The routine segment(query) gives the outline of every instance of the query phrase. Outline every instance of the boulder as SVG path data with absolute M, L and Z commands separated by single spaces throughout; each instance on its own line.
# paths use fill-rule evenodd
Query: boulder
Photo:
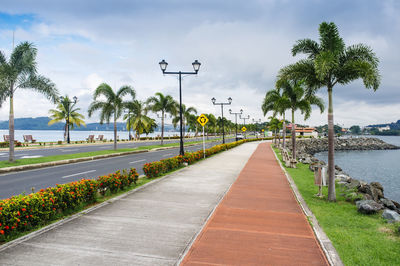
M 385 198 L 381 198 L 380 200 L 384 206 L 388 208 L 388 209 L 395 210 L 396 208 L 395 204 L 390 200 Z
M 382 215 L 383 218 L 387 220 L 387 222 L 391 223 L 396 222 L 400 222 L 400 215 L 396 212 L 392 210 L 386 209 L 385 209 Z
M 384 208 L 384 206 L 372 200 L 361 200 L 356 202 L 356 205 L 359 212 L 365 214 L 373 214 Z
M 371 184 L 367 184 L 363 183 L 360 182 L 360 186 L 359 184 L 358 189 L 359 192 L 367 194 L 371 196 L 374 201 L 378 202 L 380 198 L 384 198 L 383 189 L 382 187 L 382 190 L 380 189 L 382 186 L 377 182 L 372 182 Z M 374 183 L 378 183 L 380 185 L 373 184 L 375 185 L 371 185 Z
M 357 188 L 360 186 L 360 182 L 359 180 L 350 178 L 350 182 L 349 180 L 347 185 L 345 185 L 348 189 L 352 189 Z M 366 192 L 360 191 L 361 192 L 365 193 Z

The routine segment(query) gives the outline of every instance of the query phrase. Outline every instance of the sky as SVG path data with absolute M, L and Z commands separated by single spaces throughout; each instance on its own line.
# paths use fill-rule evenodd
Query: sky
M 273 89 L 279 69 L 298 60 L 303 56 L 292 57 L 291 49 L 297 40 L 307 38 L 318 40 L 318 26 L 322 21 L 335 22 L 346 45 L 361 43 L 369 45 L 380 59 L 379 69 L 382 77 L 381 85 L 376 92 L 364 88 L 360 79 L 345 86 L 335 86 L 333 99 L 335 124 L 347 127 L 357 124 L 362 126 L 400 120 L 400 51 L 400 0 L 338 0 L 334 1 L 314 0 L 250 0 L 244 1 L 228 0 L 150 0 L 146 1 L 124 0 L 103 1 L 95 0 L 35 0 L 2 0 L 0 7 L 0 49 L 9 57 L 13 46 L 13 32 L 15 32 L 15 44 L 25 41 L 33 42 L 38 50 L 37 60 L 39 73 L 51 79 L 56 85 L 61 95 L 78 96 L 78 106 L 86 117 L 86 122 L 99 122 L 98 112 L 88 119 L 86 110 L 93 99 L 93 91 L 104 81 L 116 90 L 124 85 L 133 86 L 139 100 L 144 100 L 158 92 L 169 94 L 178 100 L 179 94 L 178 80 L 176 76 L 162 75 L 158 62 L 165 58 L 169 71 L 193 71 L 191 63 L 196 59 L 202 64 L 198 75 L 184 76 L 182 84 L 183 104 L 197 108 L 199 113 L 221 114 L 220 106 L 213 106 L 210 98 L 215 97 L 218 102 L 226 102 L 228 97 L 233 97 L 232 105 L 225 108 L 224 116 L 234 121 L 228 110 L 235 112 L 241 110 L 252 119 L 267 121 L 270 114 L 263 116 L 261 104 L 266 92 Z M 48 110 L 56 107 L 42 95 L 26 90 L 17 90 L 14 101 L 16 118 L 48 116 Z M 315 108 L 310 118 L 306 122 L 299 112 L 295 116 L 296 122 L 313 126 L 326 124 L 328 112 L 321 113 Z M 7 100 L 0 109 L 0 120 L 8 120 L 9 104 Z M 321 88 L 317 94 L 327 102 L 326 88 Z M 290 112 L 285 115 L 290 119 Z

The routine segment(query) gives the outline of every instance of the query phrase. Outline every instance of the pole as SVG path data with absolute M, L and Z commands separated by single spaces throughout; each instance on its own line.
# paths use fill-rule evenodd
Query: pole
M 181 83 L 181 71 L 179 71 L 179 93 L 180 101 L 179 105 L 180 107 L 180 155 L 183 156 L 184 156 L 183 138 L 183 123 L 182 106 L 182 100 Z
M 223 104 L 221 104 L 221 108 L 222 120 L 222 124 L 223 138 L 223 144 L 225 144 L 225 138 L 224 125 L 224 121 L 223 117 L 224 119 L 223 114 Z
M 235 114 L 235 132 L 236 136 L 235 134 L 236 138 L 236 141 L 238 141 L 237 132 L 237 114 Z
M 129 142 L 131 139 L 130 128 L 131 130 L 130 123 L 130 109 L 128 112 L 128 138 Z
M 203 152 L 204 158 L 206 158 L 205 147 L 205 132 L 204 134 L 205 130 L 204 132 L 204 125 L 203 127 Z
M 67 117 L 67 143 L 70 144 L 70 135 L 69 128 L 70 128 L 69 124 L 70 118 L 69 120 L 70 114 L 69 116 L 70 110 L 70 103 L 68 100 L 68 104 Z

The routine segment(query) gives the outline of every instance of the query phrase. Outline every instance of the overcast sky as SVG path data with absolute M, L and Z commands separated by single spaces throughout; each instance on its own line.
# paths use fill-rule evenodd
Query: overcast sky
M 48 1 L 36 0 L 2 0 L 0 8 L 0 50 L 9 55 L 12 49 L 12 33 L 15 29 L 15 42 L 32 41 L 38 48 L 38 71 L 56 83 L 61 95 L 77 96 L 82 113 L 87 117 L 87 108 L 92 100 L 92 92 L 103 81 L 115 88 L 125 85 L 131 85 L 136 89 L 138 100 L 144 100 L 158 91 L 178 97 L 178 79 L 174 76 L 163 76 L 157 63 L 163 58 L 169 63 L 168 71 L 192 71 L 192 61 L 198 59 L 202 64 L 198 76 L 188 76 L 183 79 L 183 100 L 186 105 L 195 107 L 201 113 L 213 113 L 220 116 L 220 108 L 213 106 L 210 99 L 214 96 L 218 101 L 225 101 L 229 97 L 233 98 L 232 106 L 228 107 L 234 111 L 242 109 L 253 118 L 265 120 L 260 107 L 266 92 L 274 87 L 276 76 L 280 68 L 302 58 L 292 57 L 290 50 L 296 40 L 306 38 L 318 39 L 318 25 L 324 21 L 336 23 L 346 45 L 361 43 L 370 45 L 380 59 L 379 67 L 382 77 L 381 87 L 375 92 L 364 88 L 360 80 L 343 87 L 337 85 L 334 89 L 334 118 L 336 124 L 348 126 L 355 124 L 363 125 L 400 120 L 400 51 L 400 1 L 380 0 L 340 1 L 306 0 L 302 1 L 254 0 L 241 1 L 211 0 L 193 1 L 185 0 L 150 0 L 146 1 L 118 0 L 109 1 L 89 0 Z M 15 98 L 15 117 L 35 117 L 48 115 L 48 110 L 55 107 L 41 95 L 25 91 L 17 91 Z M 314 126 L 327 123 L 327 113 L 320 114 L 315 108 L 310 119 L 304 122 L 300 114 L 296 115 L 297 122 Z M 8 120 L 9 105 L 7 101 L 0 110 L 0 120 Z M 322 88 L 318 95 L 327 100 L 326 88 Z M 99 121 L 96 113 L 88 122 Z

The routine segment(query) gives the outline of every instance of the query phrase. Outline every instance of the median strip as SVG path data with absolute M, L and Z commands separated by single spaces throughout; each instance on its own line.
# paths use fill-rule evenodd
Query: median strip
M 142 162 L 147 160 L 145 159 L 140 159 L 142 160 L 138 160 L 130 162 L 128 163 L 132 164 Z

